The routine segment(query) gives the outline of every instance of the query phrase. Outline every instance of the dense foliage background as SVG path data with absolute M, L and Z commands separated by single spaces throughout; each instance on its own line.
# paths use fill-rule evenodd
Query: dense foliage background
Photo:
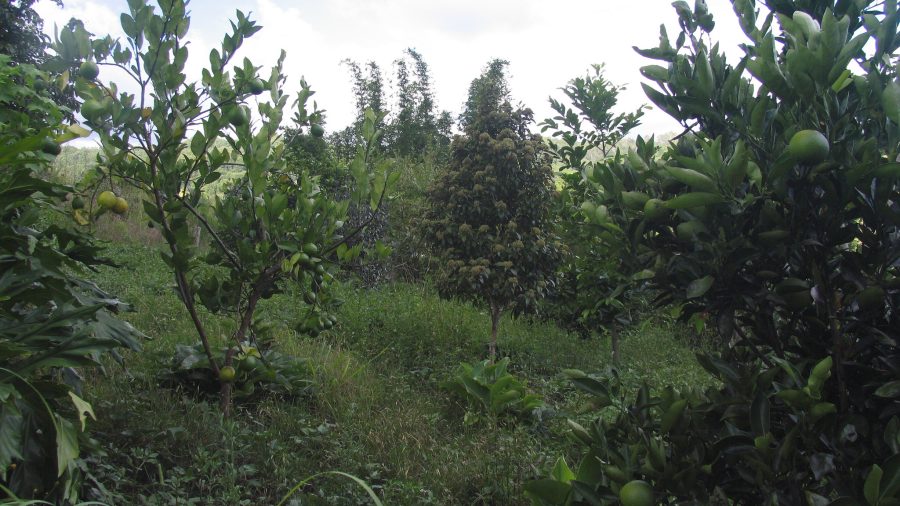
M 241 10 L 210 55 L 192 53 L 187 2 L 133 0 L 120 18 L 124 39 L 89 33 L 74 19 L 48 39 L 30 1 L 6 2 L 0 9 L 0 479 L 4 503 L 215 504 L 733 504 L 900 505 L 900 201 L 900 79 L 896 66 L 900 17 L 896 1 L 734 0 L 731 4 L 746 39 L 738 59 L 715 42 L 716 23 L 703 0 L 673 2 L 678 34 L 661 27 L 658 47 L 640 50 L 646 98 L 684 127 L 679 132 L 632 138 L 647 106 L 620 111 L 621 86 L 608 81 L 601 63 L 567 82 L 550 102 L 555 115 L 537 123 L 509 86 L 507 60 L 492 59 L 472 81 L 459 118 L 438 107 L 426 55 L 408 47 L 392 62 L 344 60 L 353 89 L 357 120 L 335 132 L 304 79 L 295 97 L 285 92 L 284 51 L 271 69 L 240 57 L 240 47 L 262 27 Z M 96 148 L 62 146 L 93 133 Z M 188 81 L 186 68 L 205 61 L 198 82 Z M 110 67 L 130 83 L 106 81 Z

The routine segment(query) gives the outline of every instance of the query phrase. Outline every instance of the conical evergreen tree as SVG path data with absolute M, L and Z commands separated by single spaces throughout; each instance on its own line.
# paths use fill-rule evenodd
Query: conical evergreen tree
M 502 310 L 527 307 L 546 293 L 558 258 L 558 242 L 553 234 L 550 209 L 554 189 L 549 157 L 539 136 L 532 135 L 527 128 L 532 119 L 532 112 L 526 108 L 512 106 L 505 73 L 506 61 L 494 59 L 470 86 L 468 101 L 460 120 L 464 133 L 453 141 L 449 167 L 436 181 L 429 193 L 430 208 L 424 219 L 426 234 L 439 261 L 438 283 L 442 294 L 480 301 L 490 306 L 492 319 L 490 351 L 492 360 L 496 352 L 497 327 Z

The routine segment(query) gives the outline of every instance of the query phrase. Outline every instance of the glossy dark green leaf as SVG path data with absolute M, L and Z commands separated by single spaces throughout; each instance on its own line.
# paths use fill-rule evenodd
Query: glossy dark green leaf
M 527 495 L 552 505 L 563 505 L 565 504 L 571 490 L 571 485 L 552 479 L 541 479 L 527 482 L 523 487 Z
M 866 478 L 863 489 L 865 499 L 870 506 L 877 506 L 881 495 L 880 491 L 881 479 L 883 475 L 882 469 L 877 465 L 873 465 Z
M 686 291 L 686 297 L 689 299 L 701 297 L 712 287 L 715 282 L 715 277 L 709 275 L 702 278 L 696 279 L 689 284 Z
M 751 419 L 751 425 L 754 435 L 758 436 L 762 436 L 769 433 L 771 425 L 770 405 L 768 396 L 764 390 L 760 389 L 754 399 L 750 409 Z
M 886 383 L 882 385 L 873 393 L 877 396 L 885 398 L 895 398 L 900 397 L 900 380 Z

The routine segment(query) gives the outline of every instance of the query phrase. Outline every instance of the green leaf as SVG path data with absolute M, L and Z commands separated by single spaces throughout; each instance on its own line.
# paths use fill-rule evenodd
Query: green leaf
M 551 472 L 551 477 L 558 481 L 568 484 L 569 483 L 576 478 L 575 474 L 568 466 L 563 457 L 559 457 Z
M 602 479 L 604 472 L 602 460 L 598 454 L 598 451 L 591 449 L 581 460 L 575 480 L 588 483 L 594 483 Z
M 886 461 L 883 468 L 883 475 L 881 481 L 881 498 L 895 498 L 900 492 L 900 454 L 895 454 Z
M 886 86 L 882 94 L 882 104 L 886 116 L 896 124 L 900 124 L 900 83 L 891 80 Z
M 829 73 L 829 79 L 832 83 L 847 69 L 847 66 L 854 57 L 863 49 L 872 33 L 867 31 L 858 35 L 844 45 L 835 61 L 836 62 Z
M 7 469 L 10 463 L 15 459 L 22 459 L 23 457 L 20 451 L 22 447 L 22 437 L 25 430 L 23 426 L 23 418 L 12 401 L 3 405 L 0 411 L 0 468 Z
M 675 179 L 689 186 L 694 190 L 702 192 L 715 192 L 717 188 L 715 183 L 711 178 L 704 174 L 695 170 L 678 167 L 668 166 L 664 166 L 665 170 Z
M 579 504 L 585 503 L 592 506 L 602 506 L 606 504 L 593 488 L 593 485 L 579 481 L 573 481 L 571 484 L 573 491 L 573 495 Z
M 900 179 L 900 163 L 893 162 L 877 167 L 874 172 L 876 177 L 888 183 L 896 179 Z
M 281 214 L 287 207 L 288 203 L 288 198 L 286 194 L 279 192 L 272 197 L 267 210 L 271 217 L 277 219 Z
M 68 393 L 76 409 L 81 425 L 81 431 L 84 432 L 86 428 L 87 414 L 96 421 L 96 416 L 92 409 L 92 406 L 87 402 L 82 399 L 70 390 Z
M 687 406 L 687 401 L 684 399 L 680 399 L 675 401 L 663 415 L 661 420 L 660 429 L 661 433 L 668 433 L 680 421 Z
M 669 200 L 664 203 L 667 208 L 674 209 L 687 209 L 717 204 L 723 202 L 724 198 L 719 194 L 704 192 L 691 192 L 679 196 Z
M 75 426 L 68 420 L 56 413 L 54 413 L 56 434 L 57 476 L 62 476 L 67 469 L 74 464 L 74 460 L 78 458 L 79 454 L 78 432 Z
M 751 425 L 754 435 L 761 436 L 767 434 L 770 430 L 770 405 L 768 397 L 763 389 L 759 389 L 750 409 L 751 419 Z
M 883 473 L 882 469 L 877 465 L 873 465 L 871 470 L 866 479 L 864 485 L 864 497 L 870 506 L 877 506 L 880 494 L 880 483 Z
M 895 398 L 900 397 L 900 380 L 894 381 L 884 384 L 876 390 L 874 394 L 879 397 L 888 398 Z
M 568 419 L 567 422 L 569 426 L 573 436 L 586 445 L 590 446 L 594 442 L 587 430 L 582 426 L 574 420 Z
M 696 356 L 699 364 L 705 369 L 712 374 L 725 382 L 734 384 L 740 382 L 740 376 L 736 370 L 728 363 L 719 358 L 704 354 L 697 354 Z
M 714 284 L 715 278 L 710 275 L 692 281 L 687 288 L 686 294 L 688 299 L 696 298 L 705 294 L 712 286 Z
M 552 505 L 564 505 L 566 502 L 571 490 L 571 485 L 552 479 L 541 479 L 527 482 L 523 487 L 527 495 L 534 499 Z
M 715 78 L 706 51 L 702 49 L 697 53 L 695 61 L 696 83 L 704 97 L 710 97 L 715 89 Z
M 595 379 L 588 377 L 582 378 L 574 378 L 570 381 L 578 388 L 597 397 L 603 405 L 610 405 L 610 397 L 609 392 L 605 385 Z
M 580 370 L 576 369 L 564 369 L 560 372 L 565 376 L 570 379 L 579 378 L 583 378 L 587 377 L 587 374 Z
M 197 131 L 192 138 L 190 145 L 191 152 L 194 156 L 199 158 L 203 153 L 205 146 L 206 140 L 202 132 Z

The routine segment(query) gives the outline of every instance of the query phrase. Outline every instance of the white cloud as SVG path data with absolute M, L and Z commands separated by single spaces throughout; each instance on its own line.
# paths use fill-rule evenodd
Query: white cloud
M 490 59 L 497 57 L 509 60 L 513 96 L 533 109 L 538 120 L 553 114 L 546 100 L 571 78 L 584 74 L 592 63 L 606 63 L 606 78 L 629 89 L 620 96 L 621 110 L 633 110 L 648 101 L 640 87 L 640 66 L 652 63 L 636 54 L 631 46 L 652 47 L 657 44 L 660 23 L 666 24 L 673 39 L 677 33 L 677 18 L 669 0 L 637 0 L 630 2 L 561 0 L 551 3 L 535 0 L 457 0 L 453 1 L 387 0 L 376 2 L 362 0 L 300 1 L 276 0 L 236 1 L 194 0 L 190 5 L 192 18 L 190 75 L 199 76 L 199 68 L 208 64 L 209 49 L 218 46 L 236 7 L 248 12 L 264 29 L 247 41 L 239 57 L 247 56 L 258 65 L 273 65 L 282 47 L 288 52 L 285 68 L 290 88 L 295 90 L 300 77 L 304 75 L 317 92 L 318 105 L 328 110 L 330 129 L 342 128 L 354 118 L 354 106 L 349 73 L 339 62 L 346 57 L 361 62 L 375 59 L 390 78 L 392 61 L 407 47 L 416 47 L 429 65 L 439 107 L 457 113 L 465 99 L 469 83 Z M 118 32 L 118 10 L 126 7 L 122 0 L 68 0 L 62 12 L 49 1 L 36 4 L 51 31 L 53 22 L 63 25 L 72 16 L 84 19 L 88 29 L 96 33 Z M 718 23 L 714 36 L 735 60 L 740 53 L 736 46 L 743 38 L 728 0 L 708 0 L 709 6 Z M 678 126 L 658 110 L 646 115 L 641 133 L 672 131 Z

